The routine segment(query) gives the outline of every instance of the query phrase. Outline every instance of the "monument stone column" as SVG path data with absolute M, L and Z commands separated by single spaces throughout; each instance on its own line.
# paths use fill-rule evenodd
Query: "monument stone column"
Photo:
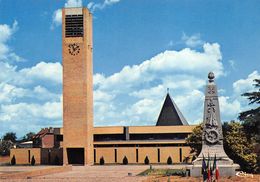
M 227 155 L 224 150 L 223 143 L 223 137 L 222 126 L 220 116 L 220 111 L 218 98 L 217 87 L 214 81 L 214 73 L 210 72 L 208 75 L 208 82 L 206 86 L 205 94 L 204 109 L 203 123 L 202 144 L 202 149 L 197 159 L 193 161 L 193 165 L 191 169 L 191 176 L 201 176 L 201 171 L 203 158 L 203 154 L 206 160 L 210 159 L 212 165 L 215 154 L 217 161 L 218 168 L 219 166 L 220 175 L 225 176 L 235 176 L 235 169 L 240 167 L 238 165 L 233 163 L 233 161 Z

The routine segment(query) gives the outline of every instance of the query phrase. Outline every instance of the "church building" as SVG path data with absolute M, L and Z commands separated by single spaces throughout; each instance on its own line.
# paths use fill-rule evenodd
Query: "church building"
M 192 131 L 195 126 L 190 126 L 168 93 L 166 96 L 160 112 L 158 110 L 158 118 L 156 126 L 113 126 L 93 127 L 93 67 L 92 56 L 93 52 L 92 29 L 92 15 L 87 8 L 64 8 L 62 11 L 62 52 L 63 74 L 63 128 L 49 128 L 43 129 L 33 138 L 33 148 L 17 148 L 11 150 L 10 161 L 13 156 L 15 156 L 17 164 L 29 164 L 33 155 L 37 164 L 61 164 L 65 165 L 74 164 L 88 165 L 101 164 L 165 164 L 170 161 L 173 163 L 186 163 L 191 161 L 190 147 L 185 143 L 185 139 Z

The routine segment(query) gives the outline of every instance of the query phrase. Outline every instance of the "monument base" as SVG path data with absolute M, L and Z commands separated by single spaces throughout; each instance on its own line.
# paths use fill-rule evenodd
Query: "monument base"
M 236 170 L 240 168 L 241 167 L 237 164 L 232 164 L 234 165 L 218 165 L 219 173 L 220 177 L 223 176 L 227 177 L 230 176 L 235 176 L 236 172 Z M 191 165 L 187 166 L 187 169 L 191 170 L 190 171 L 190 176 L 195 177 L 202 177 L 202 166 L 200 165 Z
M 225 152 L 224 155 L 221 157 L 216 157 L 217 164 L 219 171 L 220 176 L 235 176 L 236 172 L 235 171 L 241 167 L 239 165 L 234 163 L 233 160 L 232 160 L 226 156 Z M 197 177 L 202 176 L 202 163 L 203 159 L 200 154 L 199 157 L 192 162 L 193 164 L 194 165 L 189 165 L 189 167 L 187 167 L 190 171 L 190 176 Z M 212 168 L 212 166 L 214 162 L 214 158 L 213 156 L 212 156 L 205 157 L 205 159 L 206 165 L 208 162 L 208 158 Z

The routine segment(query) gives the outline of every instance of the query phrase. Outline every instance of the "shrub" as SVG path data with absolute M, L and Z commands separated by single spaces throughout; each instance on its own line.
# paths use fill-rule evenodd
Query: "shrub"
M 193 161 L 197 158 L 195 157 L 197 156 L 193 155 L 192 160 Z
M 138 174 L 138 176 L 151 176 L 149 175 L 156 176 L 184 176 L 182 177 L 186 176 L 186 170 L 182 169 L 148 169 Z
M 123 164 L 126 165 L 128 164 L 128 160 L 126 156 L 124 156 L 123 160 Z
M 144 162 L 147 166 L 149 163 L 149 159 L 147 155 L 144 161 Z
M 173 175 L 185 177 L 186 175 L 186 171 L 182 169 L 167 169 L 165 173 L 166 176 L 173 176 Z
M 104 165 L 105 163 L 105 161 L 103 155 L 100 159 L 100 165 Z
M 33 154 L 31 161 L 31 165 L 33 165 L 34 166 L 36 161 L 35 160 L 34 156 Z
M 11 160 L 11 165 L 16 165 L 16 159 L 14 154 Z
M 169 165 L 172 164 L 172 158 L 169 156 L 167 160 L 167 164 Z
M 6 140 L 8 141 L 2 140 L 0 138 L 0 155 L 5 156 L 10 155 L 10 149 L 12 148 L 13 144 L 10 140 Z

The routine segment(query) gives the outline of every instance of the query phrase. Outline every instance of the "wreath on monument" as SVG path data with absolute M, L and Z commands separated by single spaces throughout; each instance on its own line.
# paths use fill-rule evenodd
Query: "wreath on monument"
M 218 130 L 214 128 L 209 128 L 211 129 L 206 129 L 205 132 L 205 138 L 208 143 L 213 144 L 217 143 L 219 140 L 219 134 Z

